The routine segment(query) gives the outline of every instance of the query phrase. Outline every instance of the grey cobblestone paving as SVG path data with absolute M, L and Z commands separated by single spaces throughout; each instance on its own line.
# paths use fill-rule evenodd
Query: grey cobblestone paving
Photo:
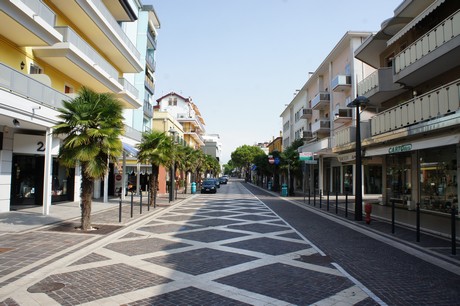
M 241 305 L 250 305 L 215 294 L 207 291 L 198 289 L 193 287 L 187 287 L 179 290 L 153 297 L 122 305 L 123 306 L 138 306 L 161 305 L 167 306 L 184 305 L 189 305 L 194 306 L 203 305 L 203 301 L 206 301 L 206 305 L 236 306 Z
M 0 301 L 15 302 L 19 305 L 48 305 L 52 304 L 73 305 L 88 303 L 88 305 L 296 305 L 316 304 L 323 305 L 373 305 L 374 300 L 360 287 L 355 284 L 334 266 L 330 257 L 324 256 L 307 240 L 297 234 L 295 230 L 276 215 L 264 204 L 252 195 L 239 183 L 232 183 L 222 187 L 216 195 L 198 195 L 177 205 L 162 208 L 160 212 L 144 217 L 138 213 L 120 229 L 104 235 L 85 235 L 74 233 L 61 233 L 50 231 L 36 231 L 37 235 L 62 235 L 68 237 L 69 243 L 76 239 L 92 239 L 94 243 L 74 251 L 74 255 L 55 262 L 51 261 L 35 271 L 33 280 L 18 279 L 17 290 L 5 295 L 0 288 Z M 117 210 L 98 216 L 98 221 L 113 225 L 117 224 Z M 0 261 L 4 254 L 0 252 Z
M 34 287 L 43 287 L 44 285 L 56 283 L 64 284 L 64 286 L 60 289 L 45 293 L 62 305 L 74 305 L 97 300 L 102 298 L 137 290 L 159 284 L 163 284 L 172 281 L 168 279 L 124 264 L 117 264 L 90 269 L 86 269 L 72 272 L 51 275 L 28 289 L 29 292 L 34 291 Z

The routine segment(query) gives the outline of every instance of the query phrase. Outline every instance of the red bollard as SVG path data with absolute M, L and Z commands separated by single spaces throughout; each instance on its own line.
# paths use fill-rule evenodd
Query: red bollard
M 365 206 L 365 214 L 366 212 L 365 220 L 367 224 L 370 224 L 371 220 L 372 206 L 372 204 L 370 203 L 366 203 Z

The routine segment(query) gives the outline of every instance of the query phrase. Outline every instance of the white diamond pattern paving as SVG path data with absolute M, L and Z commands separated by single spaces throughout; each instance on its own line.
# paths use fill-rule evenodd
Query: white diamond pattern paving
M 211 195 L 199 195 L 148 218 L 134 227 L 70 263 L 58 269 L 29 288 L 29 294 L 36 294 L 34 290 L 65 284 L 60 288 L 41 292 L 41 299 L 45 296 L 50 304 L 57 303 L 64 305 L 88 303 L 95 305 L 284 305 L 296 304 L 347 305 L 373 303 L 367 295 L 331 264 L 329 257 L 323 256 L 312 245 L 250 193 L 240 183 L 231 183 L 221 187 L 218 193 Z

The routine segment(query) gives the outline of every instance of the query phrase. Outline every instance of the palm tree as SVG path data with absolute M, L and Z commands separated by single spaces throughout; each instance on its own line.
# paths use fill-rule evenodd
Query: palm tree
M 180 170 L 184 171 L 185 176 L 184 185 L 185 189 L 184 193 L 187 193 L 187 180 L 188 174 L 193 172 L 194 170 L 195 172 L 196 154 L 193 154 L 195 150 L 188 146 L 180 146 L 177 153 L 176 159 L 179 160 L 179 164 Z
M 159 169 L 161 165 L 169 165 L 172 160 L 173 144 L 171 138 L 164 133 L 166 132 L 152 131 L 143 133 L 141 142 L 137 146 L 139 150 L 138 157 L 138 161 L 141 163 L 150 163 L 152 166 L 152 172 L 149 178 L 150 202 L 156 206 L 156 201 Z
M 59 152 L 59 162 L 69 168 L 81 165 L 81 230 L 91 229 L 91 210 L 94 180 L 102 178 L 107 173 L 110 161 L 116 163 L 118 158 L 122 153 L 122 144 L 119 136 L 123 134 L 123 127 L 122 104 L 110 93 L 97 93 L 83 86 L 76 98 L 69 101 L 63 101 L 63 107 L 58 110 L 62 113 L 58 116 L 62 121 L 52 128 L 55 135 L 66 135 Z

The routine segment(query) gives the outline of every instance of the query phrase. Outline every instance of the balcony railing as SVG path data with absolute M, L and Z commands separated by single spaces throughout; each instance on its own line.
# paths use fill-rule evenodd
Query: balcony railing
M 0 87 L 6 90 L 51 108 L 61 108 L 63 100 L 67 101 L 72 98 L 34 79 L 11 68 L 5 65 L 0 63 Z
M 348 108 L 342 108 L 338 107 L 340 108 L 336 108 L 334 112 L 334 122 L 337 123 L 343 123 L 348 122 L 352 120 L 352 109 Z
M 303 131 L 302 138 L 303 136 L 303 139 L 308 141 L 309 140 L 313 140 L 311 139 L 315 138 L 315 136 L 312 131 Z
M 453 39 L 460 34 L 460 10 L 459 10 L 444 20 L 437 26 L 410 45 L 400 53 L 395 56 L 394 61 L 394 72 L 397 74 L 409 66 Z
M 322 119 L 313 123 L 311 129 L 313 133 L 326 133 L 330 131 L 330 120 L 328 119 Z
M 458 110 L 460 106 L 460 78 L 454 82 L 445 85 L 408 101 L 385 111 L 371 118 L 371 135 L 373 136 L 392 131 L 435 118 L 441 117 Z
M 314 109 L 322 109 L 327 107 L 328 105 L 329 107 L 330 99 L 330 94 L 327 92 L 319 92 L 311 101 L 311 108 Z
M 56 27 L 56 30 L 63 35 L 64 42 L 68 42 L 72 44 L 80 50 L 96 64 L 109 74 L 113 79 L 118 80 L 118 73 L 116 69 L 110 64 L 94 49 L 83 39 L 73 30 L 67 26 L 63 26 L 61 27 Z
M 146 58 L 146 60 L 147 64 L 152 71 L 153 72 L 157 71 L 156 70 L 156 60 L 155 62 L 153 54 L 147 53 Z
M 56 15 L 55 14 L 52 10 L 41 1 L 39 0 L 19 0 L 25 4 L 47 23 L 53 27 L 55 26 Z
M 127 80 L 128 79 L 123 78 L 119 78 L 119 83 L 123 85 L 124 90 L 125 90 L 131 93 L 134 97 L 138 98 L 139 94 L 139 93 L 138 89 Z
M 140 59 L 140 53 L 129 38 L 126 33 L 122 30 L 120 26 L 113 16 L 112 14 L 107 8 L 101 0 L 95 0 L 97 1 L 92 1 L 92 2 L 98 9 L 106 19 L 108 23 L 109 23 L 116 33 L 134 55 L 137 59 Z
M 302 115 L 299 117 L 302 119 L 307 119 L 312 117 L 312 111 L 313 113 L 312 109 L 303 109 L 302 111 Z
M 144 101 L 143 108 L 144 115 L 150 118 L 153 118 L 153 107 L 148 101 Z
M 333 91 L 342 91 L 347 89 L 351 87 L 351 76 L 347 75 L 337 75 L 331 82 L 331 87 Z

